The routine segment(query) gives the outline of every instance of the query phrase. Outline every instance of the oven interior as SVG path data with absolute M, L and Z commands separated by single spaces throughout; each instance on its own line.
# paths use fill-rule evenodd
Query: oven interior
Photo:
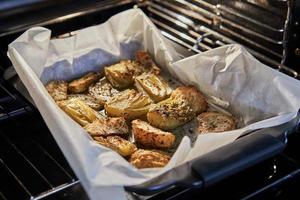
M 42 3 L 38 1 L 29 6 L 23 5 L 7 9 L 0 14 L 0 142 L 0 200 L 29 199 L 88 199 L 79 181 L 66 161 L 50 133 L 42 118 L 31 102 L 24 98 L 25 91 L 11 67 L 11 63 L 6 55 L 7 45 L 25 30 L 33 26 L 44 26 L 52 30 L 52 37 L 67 37 L 76 34 L 76 30 L 104 22 L 112 15 L 135 6 L 141 8 L 168 39 L 195 53 L 233 43 L 241 43 L 258 59 L 269 66 L 298 79 L 300 70 L 298 64 L 300 55 L 298 34 L 299 18 L 296 11 L 300 9 L 299 2 L 283 0 L 234 0 L 230 1 L 220 0 L 150 0 L 146 1 L 140 0 L 135 1 L 123 0 L 85 1 L 87 2 L 65 0 L 58 3 L 47 0 Z M 225 195 L 232 199 L 274 198 L 283 199 L 289 199 L 298 193 L 297 186 L 300 182 L 300 154 L 296 147 L 300 144 L 300 135 L 296 132 L 289 136 L 287 148 L 280 154 L 204 190 L 187 188 L 174 187 L 152 196 L 144 196 L 128 193 L 128 199 L 182 199 L 215 198 L 219 195 Z

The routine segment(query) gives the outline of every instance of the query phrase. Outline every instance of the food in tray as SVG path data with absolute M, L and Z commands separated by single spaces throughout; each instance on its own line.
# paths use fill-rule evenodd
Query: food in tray
M 107 102 L 106 102 L 104 107 L 106 111 L 109 116 L 118 117 L 123 117 L 127 120 L 130 120 L 142 117 L 146 115 L 151 106 L 152 101 L 149 97 L 141 93 L 139 93 L 133 89 L 128 89 L 121 92 L 113 97 Z
M 97 82 L 94 84 L 90 86 L 89 85 L 88 93 L 95 98 L 100 102 L 101 102 L 103 108 L 105 102 L 106 102 L 112 97 L 118 93 L 120 92 L 117 89 L 113 88 L 111 84 L 109 83 L 105 77 L 103 78 L 102 78 Z
M 125 157 L 125 156 L 129 156 L 134 153 L 137 149 L 137 147 L 132 143 L 118 136 L 110 136 L 106 137 L 94 137 L 94 140 L 98 143 L 114 150 L 121 155 Z
M 158 75 L 160 72 L 160 68 L 157 67 L 157 66 L 151 57 L 148 52 L 142 51 L 140 50 L 136 52 L 136 61 L 143 65 L 144 66 L 150 71 L 148 72 L 154 74 Z
M 121 89 L 129 87 L 133 85 L 134 83 L 134 77 L 142 74 L 143 73 L 148 73 L 159 74 L 160 70 L 153 61 L 148 53 L 143 51 L 138 51 L 136 54 L 136 59 L 135 61 L 131 60 L 124 60 L 118 63 L 104 68 L 105 74 L 106 77 L 111 84 L 115 87 Z
M 65 100 L 57 102 L 58 106 L 65 112 L 74 120 L 81 125 L 84 126 L 90 123 L 99 118 L 100 118 L 100 114 L 99 114 L 94 110 L 87 105 L 87 104 L 80 100 L 76 99 L 67 99 L 69 100 Z
M 105 74 L 106 77 L 111 84 L 115 87 L 120 89 L 128 87 L 134 84 L 134 76 L 137 76 L 145 72 L 145 68 L 139 63 L 135 61 L 128 60 L 124 60 L 116 64 L 104 68 Z
M 206 112 L 202 113 L 197 117 L 198 127 L 197 129 L 199 133 L 219 132 L 228 131 L 236 129 L 236 121 L 234 118 L 234 117 L 224 114 L 216 112 Z
M 46 88 L 51 97 L 56 101 L 59 101 L 67 99 L 67 83 L 64 81 L 50 81 L 46 86 Z
M 114 135 L 125 136 L 127 137 L 129 133 L 129 128 L 127 124 L 125 119 L 122 117 L 107 117 L 109 118 L 101 119 L 97 119 L 91 123 L 84 126 L 84 129 L 92 136 L 105 136 Z
M 169 148 L 173 146 L 175 139 L 175 135 L 169 132 L 166 132 L 152 126 L 146 122 L 138 119 L 133 121 L 132 122 L 132 132 L 134 136 L 135 142 L 142 145 L 146 147 L 157 148 Z
M 163 80 L 163 78 L 157 75 L 153 74 L 143 74 L 141 75 L 136 77 L 135 80 L 135 85 L 138 90 L 139 91 L 146 94 L 150 96 L 150 97 L 154 102 L 158 102 L 163 100 L 169 97 L 172 91 L 167 82 Z
M 68 97 L 68 99 L 77 99 L 82 101 L 88 105 L 90 107 L 96 110 L 101 110 L 99 109 L 103 108 L 103 104 L 101 102 L 90 95 L 82 94 L 69 94 Z
M 72 93 L 81 93 L 87 90 L 89 86 L 90 85 L 99 79 L 99 75 L 100 74 L 91 72 L 78 79 L 71 81 L 68 85 L 68 91 L 70 91 Z
M 147 115 L 147 118 L 150 124 L 156 127 L 160 128 L 164 130 L 168 130 L 173 129 L 186 123 L 194 118 L 202 112 L 206 111 L 207 107 L 207 103 L 205 98 L 202 93 L 192 86 L 182 86 L 174 90 L 169 98 L 165 100 L 160 102 L 150 109 Z
M 137 51 L 135 61 L 125 60 L 111 66 L 105 68 L 105 77 L 100 78 L 99 73 L 89 73 L 78 79 L 71 81 L 69 84 L 63 81 L 52 81 L 45 87 L 62 110 L 66 112 L 70 117 L 80 124 L 97 143 L 105 146 L 117 152 L 124 157 L 129 158 L 129 162 L 138 168 L 164 167 L 170 160 L 170 154 L 160 150 L 172 150 L 175 145 L 176 136 L 172 133 L 167 131 L 181 126 L 197 117 L 198 124 L 197 128 L 199 133 L 228 131 L 236 128 L 236 122 L 234 118 L 230 116 L 215 112 L 206 112 L 208 105 L 203 94 L 192 86 L 185 86 L 179 87 L 173 90 L 163 78 L 160 74 L 160 70 L 147 52 L 141 51 Z M 134 139 L 134 143 L 126 139 L 132 139 L 131 133 Z M 131 127 L 128 126 L 131 120 Z M 102 117 L 100 112 L 104 113 Z
M 138 168 L 152 168 L 163 167 L 169 162 L 170 158 L 170 156 L 166 153 L 162 151 L 154 150 L 149 150 L 139 149 L 132 154 L 129 161 L 130 161 L 131 164 Z

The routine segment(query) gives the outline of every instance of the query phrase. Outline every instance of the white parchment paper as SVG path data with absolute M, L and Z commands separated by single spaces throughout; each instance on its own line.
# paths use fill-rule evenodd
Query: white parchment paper
M 242 47 L 238 45 L 232 45 L 226 46 L 183 59 L 181 54 L 167 41 L 163 37 L 157 29 L 140 9 L 132 9 L 113 16 L 106 23 L 77 31 L 75 36 L 63 39 L 50 39 L 51 31 L 41 27 L 31 28 L 9 45 L 9 50 L 8 54 L 16 71 L 26 87 L 54 137 L 91 199 L 125 199 L 123 185 L 133 185 L 142 183 L 184 162 L 213 150 L 233 141 L 243 133 L 260 128 L 268 127 L 283 123 L 295 117 L 300 105 L 300 82 L 274 70 L 257 61 Z M 161 169 L 149 169 L 139 170 L 135 168 L 115 152 L 93 142 L 88 134 L 59 108 L 47 92 L 43 84 L 51 80 L 70 80 L 91 71 L 99 71 L 105 66 L 115 63 L 122 59 L 132 59 L 134 54 L 137 49 L 143 49 L 147 51 L 154 57 L 157 64 L 186 84 L 196 86 L 205 93 L 213 105 L 229 111 L 240 119 L 244 126 L 237 130 L 216 134 L 200 134 L 192 148 L 188 137 L 184 137 L 168 165 Z

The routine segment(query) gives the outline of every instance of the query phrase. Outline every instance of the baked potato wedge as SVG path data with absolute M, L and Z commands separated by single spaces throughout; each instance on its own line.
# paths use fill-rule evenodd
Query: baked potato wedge
M 56 101 L 66 100 L 67 98 L 67 83 L 64 81 L 51 81 L 45 86 L 46 88 L 46 89 L 52 98 Z
M 132 154 L 137 150 L 136 146 L 132 143 L 118 136 L 110 136 L 106 137 L 94 137 L 94 139 L 97 143 L 109 148 L 115 151 L 121 155 L 122 156 L 127 157 L 125 156 L 129 156 Z
M 173 129 L 184 124 L 188 122 L 207 109 L 207 103 L 205 98 L 202 93 L 199 92 L 195 87 L 189 86 L 182 86 L 184 87 L 179 87 L 175 90 L 171 94 L 170 98 L 160 102 L 150 109 L 147 115 L 148 122 L 152 125 L 159 128 L 164 130 L 168 130 Z
M 141 93 L 139 93 L 132 89 L 128 89 L 126 90 L 121 92 L 112 98 L 107 102 L 105 103 L 104 107 L 108 115 L 114 117 L 123 117 L 127 120 L 131 120 L 145 116 L 147 112 L 148 112 L 152 105 L 151 106 L 152 101 L 151 100 L 148 96 L 144 95 Z
M 128 87 L 134 84 L 134 76 L 137 76 L 145 72 L 145 69 L 142 65 L 137 62 L 129 60 L 124 60 L 116 64 L 104 68 L 105 74 L 106 77 L 111 84 L 115 87 L 120 89 Z
M 101 119 L 97 119 L 91 123 L 84 126 L 84 128 L 92 137 L 97 136 L 109 136 L 114 135 L 125 136 L 127 137 L 129 133 L 129 128 L 127 124 L 125 119 L 122 117 L 112 117 L 114 118 L 108 117 L 110 118 Z
M 90 107 L 96 110 L 99 110 L 103 108 L 103 103 L 102 103 L 98 100 L 90 95 L 82 94 L 70 94 L 69 96 L 68 94 L 68 99 L 77 99 L 82 101 L 88 105 Z
M 88 124 L 93 122 L 95 120 L 101 118 L 99 114 L 94 110 L 87 105 L 87 104 L 80 100 L 76 99 L 68 99 L 70 100 L 66 100 L 57 102 L 58 106 L 67 114 L 74 120 L 82 126 L 84 126 Z
M 88 91 L 89 95 L 93 96 L 95 98 L 104 105 L 104 103 L 110 99 L 112 97 L 118 93 L 119 93 L 119 91 L 112 87 L 112 85 L 108 82 L 106 78 L 104 77 L 94 84 L 90 86 L 89 85 Z
M 173 146 L 175 139 L 175 135 L 169 132 L 166 132 L 152 126 L 146 122 L 138 119 L 132 121 L 132 132 L 134 136 L 135 142 L 142 145 L 146 147 L 157 148 L 169 148 Z
M 204 133 L 215 132 L 213 133 L 228 131 L 236 129 L 237 126 L 236 121 L 234 118 L 234 117 L 224 114 L 216 112 L 205 112 L 203 113 L 202 113 L 197 117 L 198 127 L 197 129 L 199 133 Z
M 153 74 L 143 74 L 141 75 L 136 77 L 135 80 L 135 85 L 138 91 L 139 91 L 148 95 L 154 102 L 158 102 L 163 100 L 169 97 L 172 91 L 167 82 L 163 80 L 163 78 L 157 75 Z
M 89 86 L 90 85 L 99 79 L 99 74 L 91 72 L 78 79 L 71 81 L 68 85 L 68 91 L 72 93 L 81 93 L 87 90 Z
M 129 162 L 134 166 L 140 169 L 141 168 L 152 168 L 163 167 L 169 162 L 171 157 L 169 155 L 162 151 L 154 150 L 149 150 L 139 149 L 133 153 L 130 158 Z

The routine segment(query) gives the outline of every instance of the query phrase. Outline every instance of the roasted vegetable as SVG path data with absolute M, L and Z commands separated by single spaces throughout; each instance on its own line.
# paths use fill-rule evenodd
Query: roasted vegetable
M 99 74 L 91 72 L 78 79 L 74 80 L 68 84 L 68 90 L 72 93 L 79 93 L 83 92 L 87 90 L 89 86 L 90 85 L 99 79 Z
M 146 122 L 137 119 L 137 120 L 132 121 L 132 132 L 134 136 L 135 142 L 142 145 L 146 147 L 159 148 L 169 148 L 173 146 L 175 140 L 175 136 L 172 133 L 163 131 L 157 128 L 153 127 L 149 124 Z
M 235 119 L 231 116 L 216 112 L 203 112 L 205 113 L 201 113 L 197 118 L 198 124 L 198 129 L 197 129 L 199 133 L 218 132 L 228 131 L 236 129 L 236 123 Z
M 163 167 L 169 162 L 170 158 L 170 156 L 164 152 L 156 150 L 146 150 L 140 149 L 136 151 L 131 155 L 130 162 L 131 164 L 138 168 L 150 168 Z
M 84 128 L 91 136 L 108 136 L 113 135 L 128 136 L 129 130 L 129 129 L 124 118 L 122 117 L 116 117 L 110 118 L 111 117 L 104 119 L 100 119 L 96 120 L 91 123 L 86 125 Z
M 125 88 L 130 86 L 133 85 L 134 81 L 134 76 L 137 76 L 145 72 L 145 68 L 137 62 L 128 60 L 124 60 L 119 63 L 115 64 L 104 69 L 106 78 L 107 78 L 112 85 L 117 88 Z
M 118 136 L 110 136 L 106 137 L 94 137 L 94 140 L 98 143 L 113 150 L 114 150 L 122 156 L 129 156 L 137 150 L 136 146 L 132 143 Z
M 194 87 L 188 86 L 183 86 L 185 87 L 180 87 L 173 91 L 170 98 L 158 103 L 156 106 L 150 109 L 147 115 L 147 118 L 150 124 L 161 129 L 166 130 L 172 129 L 182 125 L 186 123 L 196 117 L 199 113 L 204 112 L 207 108 L 207 103 L 204 96 Z
M 145 67 L 147 72 L 150 73 L 158 75 L 160 72 L 160 70 L 155 63 L 151 57 L 148 52 L 142 51 L 140 50 L 136 52 L 136 61 L 140 63 Z
M 167 82 L 157 75 L 153 74 L 143 74 L 135 78 L 135 85 L 137 89 L 141 92 L 145 93 L 150 96 L 150 97 L 154 102 L 158 102 L 163 100 L 169 97 L 172 91 Z
M 59 101 L 67 99 L 67 83 L 63 81 L 50 81 L 46 86 L 46 88 L 48 92 L 55 101 Z
M 93 85 L 90 86 L 88 90 L 89 94 L 95 98 L 100 102 L 102 103 L 102 105 L 112 97 L 118 93 L 119 93 L 119 91 L 113 88 L 111 84 L 108 82 L 106 78 L 103 78 L 98 81 L 98 82 Z
M 77 99 L 68 99 L 70 100 L 66 100 L 57 102 L 60 108 L 65 112 L 74 120 L 78 123 L 83 126 L 88 125 L 86 124 L 91 123 L 95 120 L 99 118 L 100 118 L 100 116 L 96 111 L 91 108 L 86 104 L 82 101 Z
M 127 120 L 130 120 L 138 118 L 146 115 L 146 114 L 152 105 L 151 106 L 151 101 L 149 97 L 140 93 L 139 93 L 132 89 L 128 89 L 126 90 L 121 92 L 117 95 L 110 99 L 104 106 L 106 111 L 109 116 L 118 117 L 123 117 Z
M 82 101 L 88 105 L 90 107 L 96 110 L 99 110 L 103 108 L 103 103 L 100 102 L 100 101 L 89 95 L 83 94 L 70 94 L 72 95 L 68 95 L 68 99 L 77 99 Z

